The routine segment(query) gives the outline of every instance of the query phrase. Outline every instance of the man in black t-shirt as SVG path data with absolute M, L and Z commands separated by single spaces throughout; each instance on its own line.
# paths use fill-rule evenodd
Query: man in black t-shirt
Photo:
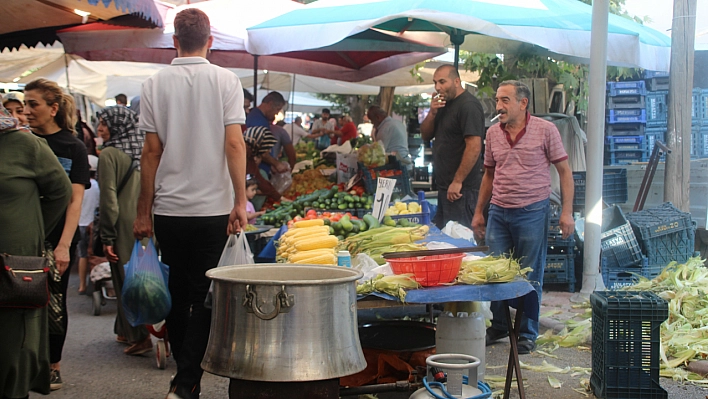
M 480 155 L 485 132 L 484 113 L 480 101 L 462 87 L 459 73 L 453 66 L 443 65 L 436 70 L 433 77 L 436 93 L 431 101 L 430 111 L 421 125 L 421 133 L 424 140 L 434 140 L 433 149 L 433 165 L 434 175 L 438 188 L 438 206 L 434 224 L 441 228 L 449 221 L 455 221 L 470 228 L 483 174 L 483 163 Z

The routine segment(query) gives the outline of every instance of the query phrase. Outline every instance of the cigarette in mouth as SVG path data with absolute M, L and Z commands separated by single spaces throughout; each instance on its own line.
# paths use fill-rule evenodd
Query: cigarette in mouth
M 501 115 L 502 114 L 498 114 L 493 118 L 492 117 L 491 122 L 493 122 L 497 120 Z

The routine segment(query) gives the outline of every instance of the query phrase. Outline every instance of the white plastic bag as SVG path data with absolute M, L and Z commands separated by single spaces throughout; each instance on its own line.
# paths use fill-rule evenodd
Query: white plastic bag
M 292 176 L 290 168 L 288 163 L 287 171 L 280 173 L 276 173 L 274 170 L 270 180 L 271 185 L 281 194 L 288 190 L 288 188 L 292 185 L 293 179 L 292 181 Z
M 358 171 L 357 158 L 357 154 L 345 154 L 337 153 L 336 158 L 337 179 L 337 183 L 347 183 Z
M 458 223 L 453 221 L 449 221 L 442 230 L 443 233 L 451 237 L 455 238 L 459 238 L 470 241 L 474 245 L 476 245 L 476 242 L 474 238 L 474 234 L 472 230 Z
M 245 233 L 242 233 L 238 235 L 230 235 L 228 239 L 218 263 L 217 267 L 237 265 L 248 264 L 253 264 L 254 262 L 253 254 L 251 252 Z M 204 308 L 212 309 L 213 282 L 212 282 L 204 302 Z

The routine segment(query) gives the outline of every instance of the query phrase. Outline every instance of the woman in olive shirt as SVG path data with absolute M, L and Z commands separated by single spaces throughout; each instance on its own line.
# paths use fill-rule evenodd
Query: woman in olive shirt
M 17 119 L 11 117 L 8 111 L 0 104 L 0 172 L 0 253 L 22 256 L 41 256 L 47 233 L 53 229 L 64 214 L 71 195 L 71 184 L 62 167 L 45 141 L 36 137 L 26 130 L 19 127 Z M 48 319 L 46 307 L 38 309 L 0 308 L 0 394 L 0 398 L 27 398 L 30 390 L 45 394 L 50 392 L 50 367 L 48 343 Z

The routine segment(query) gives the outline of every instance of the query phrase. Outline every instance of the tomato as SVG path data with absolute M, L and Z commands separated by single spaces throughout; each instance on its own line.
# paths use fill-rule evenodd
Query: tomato
M 303 218 L 302 217 L 298 215 L 299 216 L 295 216 L 293 219 L 293 222 L 297 222 L 303 220 Z
M 306 216 L 317 216 L 317 214 L 316 210 L 312 209 L 311 209 L 307 211 Z

